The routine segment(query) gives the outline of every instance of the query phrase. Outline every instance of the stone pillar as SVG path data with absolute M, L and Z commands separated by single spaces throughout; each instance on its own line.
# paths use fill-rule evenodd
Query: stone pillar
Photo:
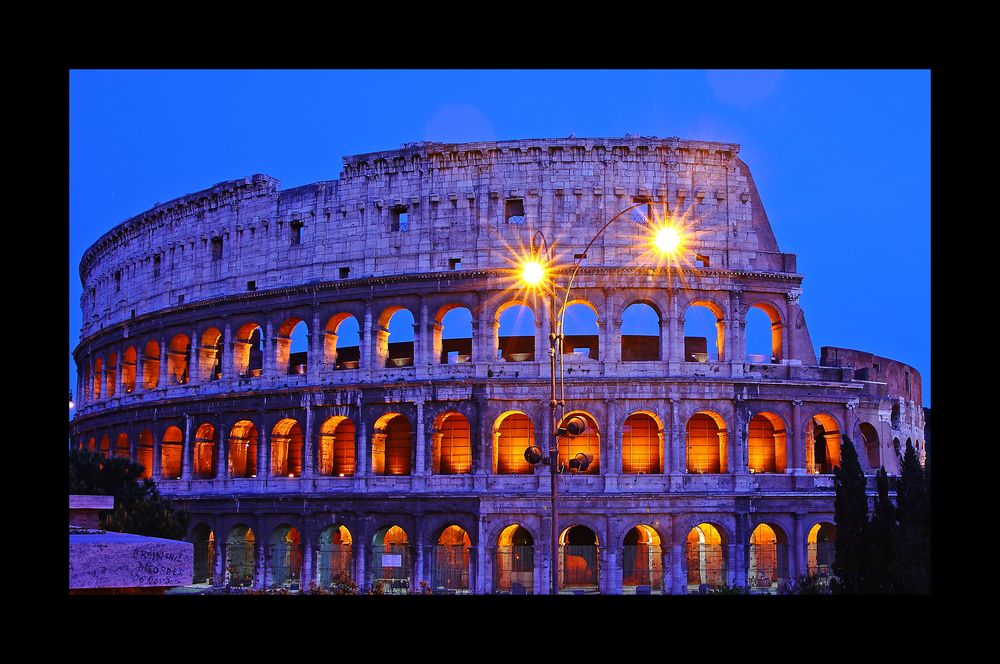
M 782 339 L 783 360 L 804 358 L 794 358 L 795 353 L 795 327 L 797 323 L 799 311 L 798 300 L 801 292 L 791 292 L 786 294 L 786 308 Z
M 234 377 L 235 352 L 234 343 L 230 321 L 226 318 L 224 322 L 223 331 L 223 356 L 221 362 L 221 372 L 223 381 Z
M 419 591 L 420 587 L 420 581 L 427 580 L 426 574 L 425 561 L 427 558 L 424 551 L 430 547 L 425 544 L 423 534 L 418 524 L 417 531 L 416 542 L 413 548 L 415 551 L 415 561 L 411 561 L 410 591 Z
M 473 341 L 473 355 L 472 359 L 474 363 L 484 363 L 493 361 L 494 357 L 490 354 L 495 354 L 495 350 L 493 347 L 493 329 L 490 324 L 491 318 L 486 312 L 481 309 L 474 314 L 472 323 L 475 334 Z
M 729 355 L 729 361 L 733 363 L 744 363 L 746 358 L 745 345 L 745 314 L 741 308 L 743 291 L 736 289 L 729 291 L 729 309 L 728 316 L 731 322 L 727 328 L 730 338 L 728 343 Z
M 266 311 L 267 318 L 266 322 L 262 366 L 262 374 L 265 379 L 274 379 L 277 375 L 277 347 L 270 311 Z
M 673 473 L 685 473 L 687 468 L 686 459 L 686 444 L 680 422 L 679 395 L 675 394 L 669 396 L 670 408 L 669 437 L 670 441 L 669 450 L 671 462 L 671 469 Z
M 793 581 L 800 576 L 808 573 L 807 545 L 806 538 L 803 527 L 803 515 L 799 513 L 792 514 L 793 522 L 793 527 L 792 542 L 789 548 L 789 559 L 788 563 L 790 580 Z
M 308 338 L 307 379 L 310 384 L 318 383 L 321 380 L 322 372 L 326 369 L 324 359 L 324 351 L 325 333 L 320 327 L 320 320 L 318 307 L 314 307 L 313 311 L 312 324 L 309 329 Z
M 671 531 L 672 535 L 671 554 L 672 569 L 671 574 L 673 594 L 687 594 L 686 552 L 685 547 L 687 534 L 684 530 L 684 515 L 673 515 Z
M 161 441 L 162 433 L 160 433 L 155 418 L 152 423 L 151 429 L 153 436 L 153 458 L 152 479 L 158 482 L 161 478 L 162 453 L 161 448 Z M 99 447 L 100 442 L 98 439 L 97 443 Z
M 313 571 L 314 567 L 313 558 L 313 540 L 314 534 L 311 528 L 304 527 L 301 532 L 302 552 L 302 567 L 300 579 L 300 592 L 308 590 L 310 584 L 313 580 Z
M 428 474 L 426 466 L 427 450 L 426 438 L 424 429 L 423 408 L 424 403 L 423 399 L 416 399 L 414 403 L 416 407 L 416 423 L 414 447 L 415 455 L 414 474 L 417 476 L 424 476 Z
M 193 445 L 191 431 L 192 419 L 190 415 L 185 414 L 184 419 L 184 437 L 182 455 L 182 470 L 181 479 L 185 481 L 191 480 L 192 470 Z
M 375 357 L 375 353 L 373 340 L 374 334 L 371 300 L 365 300 L 364 319 L 360 332 L 361 337 L 360 342 L 361 346 L 359 367 L 371 371 L 376 368 Z
M 258 411 L 258 438 L 257 461 L 257 479 L 266 479 L 271 477 L 268 449 L 270 442 L 269 437 L 270 433 L 264 424 L 264 415 L 262 411 Z
M 266 543 L 266 537 L 262 529 L 254 528 L 254 532 L 256 533 L 254 554 L 257 562 L 255 569 L 254 587 L 259 588 L 267 588 L 270 583 L 270 566 L 267 553 L 268 547 Z
M 669 545 L 661 547 L 661 569 L 662 571 L 660 589 L 663 594 L 673 594 L 672 573 L 672 554 L 673 546 Z
M 683 354 L 684 343 L 683 338 L 684 326 L 684 321 L 683 317 L 679 316 L 677 310 L 678 288 L 668 288 L 669 303 L 668 318 L 667 322 L 669 330 L 668 341 L 668 354 L 665 359 L 671 362 L 678 362 L 685 361 Z
M 746 425 L 744 421 L 741 404 L 743 403 L 742 398 L 738 397 L 733 401 L 733 413 L 731 422 L 732 430 L 731 435 L 734 439 L 729 444 L 729 473 L 737 475 L 748 475 L 748 451 Z
M 549 323 L 547 310 L 540 306 L 541 313 L 536 313 L 534 323 L 534 355 L 535 361 L 539 366 L 544 368 L 539 374 L 546 377 L 551 375 L 550 371 L 549 352 L 551 345 L 549 338 L 552 329 Z M 557 356 L 557 363 L 559 359 Z
M 117 351 L 117 361 L 115 371 L 115 393 L 120 396 L 123 397 L 127 396 L 124 389 L 122 373 L 123 371 L 125 352 L 124 354 L 125 345 L 121 345 Z
M 188 384 L 197 384 L 202 381 L 201 372 L 201 361 L 200 345 L 198 342 L 197 329 L 193 329 L 191 333 L 189 344 L 188 363 Z
M 368 460 L 370 455 L 370 442 L 367 430 L 367 424 L 364 415 L 364 408 L 362 404 L 362 398 L 359 392 L 357 408 L 358 408 L 358 416 L 355 475 L 360 478 L 364 478 L 370 474 L 370 465 Z
M 480 587 L 481 547 L 479 546 L 472 546 L 468 548 L 469 556 L 468 572 L 469 584 L 469 592 L 473 594 L 484 594 L 485 590 Z
M 803 400 L 792 400 L 792 406 L 791 425 L 792 431 L 790 436 L 786 436 L 786 443 L 788 446 L 788 467 L 792 475 L 802 475 L 806 473 L 805 456 L 805 445 L 801 409 L 803 404 Z
M 427 300 L 425 295 L 420 295 L 418 312 L 419 316 L 417 321 L 414 325 L 414 367 L 422 367 L 425 371 L 427 365 L 435 363 L 432 357 L 433 353 L 433 332 L 428 312 Z
M 215 537 L 214 543 L 215 545 L 215 555 L 212 585 L 217 586 L 225 586 L 225 575 L 226 571 L 225 562 L 227 553 L 225 544 L 227 534 L 214 531 Z
M 746 587 L 747 571 L 743 554 L 744 547 L 731 542 L 725 545 L 726 549 L 728 565 L 727 578 L 727 582 L 730 586 L 741 587 Z
M 230 475 L 226 455 L 226 432 L 220 424 L 216 429 L 216 436 L 217 440 L 216 445 L 217 467 L 216 479 L 228 479 Z
M 848 435 L 858 452 L 858 456 L 862 466 L 866 471 L 870 470 L 867 458 L 867 452 L 860 436 L 855 437 L 855 431 L 858 420 L 856 412 L 859 400 L 856 398 L 848 401 L 845 405 L 845 415 L 844 419 L 846 430 L 840 433 Z
M 616 288 L 604 288 L 605 301 L 604 306 L 604 317 L 598 317 L 598 324 L 600 344 L 599 355 L 602 361 L 609 363 L 616 363 L 621 361 L 621 318 L 617 310 Z
M 608 594 L 621 595 L 621 579 L 618 580 L 617 587 L 615 582 L 617 557 L 614 552 L 606 546 L 598 548 L 599 570 L 598 587 L 600 594 Z
M 551 560 L 551 542 L 553 526 L 551 514 L 541 519 L 541 530 L 543 542 L 536 540 L 533 548 L 534 552 L 536 576 L 535 594 L 552 595 L 552 569 L 558 562 Z
M 157 387 L 161 389 L 167 388 L 169 386 L 168 379 L 168 367 L 169 349 L 167 341 L 165 339 L 161 339 L 160 348 L 160 362 L 158 383 Z
M 305 407 L 305 426 L 303 446 L 303 462 L 302 477 L 308 479 L 313 478 L 315 474 L 314 470 L 315 466 L 316 448 L 314 430 L 315 432 L 315 416 L 311 408 L 311 396 L 306 394 Z
M 621 436 L 618 431 L 617 401 L 613 399 L 606 399 L 607 420 L 605 430 L 605 448 L 602 452 L 603 456 L 604 474 L 622 474 L 622 455 Z

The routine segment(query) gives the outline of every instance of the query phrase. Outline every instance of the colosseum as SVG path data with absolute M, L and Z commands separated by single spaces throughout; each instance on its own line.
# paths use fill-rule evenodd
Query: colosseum
M 350 578 L 361 587 L 400 592 L 545 594 L 554 566 L 560 593 L 684 594 L 726 584 L 771 593 L 801 574 L 829 575 L 834 540 L 832 468 L 839 464 L 841 433 L 855 442 L 873 490 L 875 468 L 898 474 L 897 452 L 908 443 L 924 446 L 920 375 L 907 364 L 856 350 L 824 346 L 816 356 L 799 299 L 802 281 L 794 255 L 780 251 L 750 171 L 735 144 L 628 135 L 624 138 L 404 144 L 401 149 L 345 157 L 340 177 L 282 191 L 278 180 L 258 173 L 163 203 L 114 227 L 87 250 L 81 262 L 83 326 L 74 354 L 79 378 L 70 445 L 137 461 L 165 495 L 192 514 L 188 537 L 195 545 L 195 584 L 300 589 Z M 675 262 L 651 260 L 643 235 L 656 219 L 683 228 L 685 240 Z M 541 247 L 538 230 L 544 234 L 549 284 L 560 300 L 518 282 L 519 261 Z M 551 512 L 551 465 L 529 462 L 526 449 L 545 449 L 558 438 L 557 513 Z M 551 417 L 554 354 L 559 356 L 561 420 Z M 749 354 L 747 331 L 760 324 L 770 349 Z M 551 356 L 553 320 L 575 317 Z M 695 311 L 710 317 L 710 334 L 688 334 Z M 587 428 L 574 437 L 564 423 L 581 417 Z

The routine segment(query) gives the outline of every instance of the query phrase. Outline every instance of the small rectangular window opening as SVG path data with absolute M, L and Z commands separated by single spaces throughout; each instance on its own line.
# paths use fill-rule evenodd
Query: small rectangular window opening
M 132 309 L 134 310 L 131 310 L 131 314 L 130 316 L 131 318 L 135 318 L 136 316 L 136 310 Z
M 291 245 L 297 245 L 301 244 L 303 237 L 303 224 L 299 221 L 294 221 L 290 223 L 291 235 Z
M 507 199 L 505 202 L 505 218 L 507 223 L 516 224 L 522 224 L 526 222 L 526 217 L 524 209 L 523 199 Z
M 119 292 L 121 285 L 121 272 L 120 270 L 115 273 L 115 292 Z
M 391 221 L 391 231 L 395 232 L 398 231 L 408 231 L 409 227 L 409 219 L 408 208 L 404 206 L 392 208 L 391 212 L 392 216 Z
M 706 268 L 710 266 L 710 260 L 708 256 L 698 254 L 695 259 L 700 263 L 700 267 L 704 267 Z
M 579 260 L 588 258 L 586 253 L 575 253 L 573 257 L 574 257 L 574 260 Z
M 461 269 L 461 265 L 462 259 L 460 258 L 450 258 L 449 261 L 449 270 L 457 270 Z
M 257 290 L 256 281 L 248 281 L 247 284 L 247 291 L 255 291 Z
M 185 295 L 183 294 L 179 294 L 177 299 L 177 303 L 179 304 L 183 304 L 185 300 Z
M 161 273 L 161 257 L 158 255 L 153 258 L 153 278 L 156 279 L 160 277 Z
M 350 272 L 350 268 L 348 267 L 340 267 L 339 270 L 339 278 L 344 279 L 348 278 Z
M 650 198 L 645 196 L 637 196 L 632 199 L 633 203 L 646 203 L 646 205 L 640 206 L 635 208 L 630 211 L 630 220 L 638 224 L 645 224 L 652 219 L 652 212 L 650 202 L 649 204 Z
M 222 237 L 213 237 L 212 240 L 212 261 L 222 260 L 223 242 Z

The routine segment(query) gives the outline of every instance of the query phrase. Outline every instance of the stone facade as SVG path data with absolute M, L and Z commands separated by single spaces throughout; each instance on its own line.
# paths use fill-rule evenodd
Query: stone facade
M 823 348 L 818 362 L 799 301 L 802 280 L 793 255 L 780 252 L 748 167 L 733 144 L 641 137 L 618 139 L 554 139 L 456 144 L 414 143 L 397 150 L 346 157 L 340 178 L 282 191 L 277 180 L 262 175 L 226 182 L 156 207 L 115 227 L 89 248 L 80 264 L 84 324 L 75 354 L 79 378 L 71 444 L 128 456 L 145 464 L 162 492 L 193 513 L 191 540 L 204 549 L 201 575 L 215 583 L 329 582 L 332 555 L 361 586 L 392 578 L 398 587 L 440 586 L 480 593 L 547 589 L 551 524 L 548 468 L 513 469 L 514 419 L 531 428 L 537 445 L 549 440 L 549 300 L 512 287 L 512 251 L 541 229 L 554 247 L 557 279 L 565 285 L 570 266 L 604 222 L 631 205 L 644 202 L 690 223 L 693 238 L 683 267 L 649 265 L 630 218 L 613 222 L 582 258 L 570 298 L 597 312 L 597 331 L 576 341 L 591 353 L 566 355 L 565 406 L 590 418 L 592 470 L 559 476 L 559 531 L 575 525 L 562 560 L 567 590 L 677 593 L 722 582 L 765 588 L 817 567 L 815 526 L 832 523 L 833 477 L 841 431 L 855 441 L 868 472 L 882 464 L 898 473 L 893 443 L 923 443 L 920 374 L 902 363 L 849 349 Z M 683 332 L 690 306 L 706 306 L 717 318 L 716 358 L 693 362 Z M 746 315 L 756 307 L 771 320 L 772 357 L 746 355 Z M 650 307 L 659 321 L 659 333 L 645 339 L 622 333 L 622 316 L 636 303 Z M 503 334 L 500 314 L 520 304 L 534 315 L 534 339 Z M 442 335 L 446 313 L 458 307 L 472 314 L 472 339 L 457 342 Z M 413 342 L 394 343 L 388 320 L 405 308 L 414 318 Z M 352 316 L 359 326 L 359 346 L 338 348 L 338 329 Z M 308 329 L 308 355 L 289 352 L 291 330 L 302 322 Z M 645 425 L 658 447 L 634 463 L 637 432 Z M 636 573 L 637 545 L 650 576 Z

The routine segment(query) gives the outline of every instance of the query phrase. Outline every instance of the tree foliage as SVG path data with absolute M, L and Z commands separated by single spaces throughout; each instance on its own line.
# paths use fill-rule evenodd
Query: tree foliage
M 181 539 L 186 531 L 190 515 L 185 511 L 177 509 L 168 501 L 162 498 L 153 482 L 142 478 L 144 467 L 123 458 L 106 458 L 101 454 L 84 450 L 72 450 L 69 455 L 69 493 L 85 495 L 109 495 L 114 497 L 114 509 L 101 514 L 101 527 L 107 530 L 168 539 Z
M 930 503 L 927 479 L 912 444 L 907 443 L 897 490 L 897 526 L 895 536 L 897 555 L 889 569 L 897 586 L 896 591 L 903 594 L 930 593 Z
M 836 578 L 832 584 L 834 594 L 858 594 L 864 591 L 864 574 L 868 549 L 865 537 L 868 520 L 868 506 L 865 477 L 854 446 L 848 436 L 844 435 L 841 450 L 841 465 L 834 468 L 834 484 L 836 493 L 834 502 L 835 522 L 837 530 L 833 571 Z

